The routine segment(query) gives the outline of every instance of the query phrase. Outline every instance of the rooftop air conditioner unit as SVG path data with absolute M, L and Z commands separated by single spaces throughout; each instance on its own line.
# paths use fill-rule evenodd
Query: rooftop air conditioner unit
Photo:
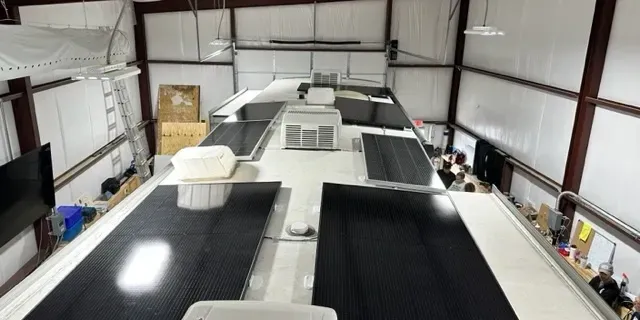
M 317 70 L 313 69 L 311 73 L 311 87 L 326 87 L 338 85 L 341 83 L 341 73 L 337 71 L 325 70 Z
M 311 149 L 334 150 L 339 149 L 338 143 L 340 134 L 340 129 L 342 121 L 340 110 L 334 109 L 304 108 L 296 108 L 287 110 L 283 118 L 281 137 L 281 147 L 284 149 L 288 148 L 295 149 Z

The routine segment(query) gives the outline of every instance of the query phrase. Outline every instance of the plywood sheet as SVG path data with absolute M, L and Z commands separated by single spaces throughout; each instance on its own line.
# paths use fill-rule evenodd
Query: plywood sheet
M 158 123 L 160 129 L 158 133 L 158 154 L 165 154 L 162 149 L 163 145 L 162 141 L 163 137 L 163 128 L 162 124 L 166 122 L 180 123 L 189 122 L 198 122 L 200 109 L 200 87 L 197 85 L 172 85 L 160 84 L 158 92 Z
M 158 121 L 163 122 L 199 122 L 200 96 L 200 87 L 196 85 L 160 85 L 158 93 L 158 106 L 159 110 L 158 115 Z
M 536 218 L 536 221 L 540 227 L 540 230 L 545 232 L 548 231 L 548 217 L 550 209 L 550 206 L 545 203 L 540 204 L 540 209 Z
M 196 146 L 207 134 L 207 123 L 185 123 L 167 122 L 162 124 L 161 154 L 168 155 L 172 155 L 186 147 Z

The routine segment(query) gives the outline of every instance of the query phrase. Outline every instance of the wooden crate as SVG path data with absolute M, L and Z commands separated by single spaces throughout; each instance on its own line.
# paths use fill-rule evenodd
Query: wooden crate
M 127 180 L 124 184 L 122 184 L 118 192 L 112 196 L 108 201 L 101 200 L 97 200 L 93 201 L 93 206 L 104 211 L 109 211 L 123 200 L 141 185 L 141 181 L 138 175 L 134 175 Z

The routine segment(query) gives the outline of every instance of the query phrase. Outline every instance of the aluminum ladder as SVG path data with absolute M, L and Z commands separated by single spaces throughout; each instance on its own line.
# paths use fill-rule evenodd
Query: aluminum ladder
M 115 98 L 112 91 L 110 81 L 103 81 L 102 84 L 105 105 L 107 128 L 107 141 L 110 142 L 114 141 L 118 137 L 117 128 L 117 119 Z M 123 171 L 123 166 L 120 152 L 120 148 L 115 148 L 110 154 L 113 176 L 119 176 Z
M 131 150 L 136 171 L 142 182 L 148 180 L 151 176 L 148 159 L 149 155 L 145 137 L 139 129 L 133 118 L 133 113 L 126 84 L 124 80 L 105 80 L 103 83 L 107 115 L 107 121 L 109 133 L 109 141 L 113 141 L 117 136 L 116 124 L 115 105 L 118 107 L 123 122 L 125 134 Z M 122 161 L 120 153 L 118 149 L 118 151 L 111 154 L 112 165 L 114 170 L 114 175 L 122 171 Z M 105 88 L 107 86 L 111 89 L 107 91 Z M 120 170 L 117 170 L 119 165 Z

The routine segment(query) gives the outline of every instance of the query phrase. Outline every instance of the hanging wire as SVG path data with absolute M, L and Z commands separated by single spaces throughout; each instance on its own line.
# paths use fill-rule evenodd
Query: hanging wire
M 10 19 L 9 12 L 5 2 L 5 0 L 0 0 L 0 4 L 1 4 L 5 12 L 6 18 L 8 20 Z
M 448 49 L 449 36 L 450 30 L 451 22 L 460 3 L 460 0 L 459 0 L 454 4 L 456 5 L 452 5 L 453 1 L 454 0 L 450 0 L 449 3 L 449 15 L 447 23 L 446 33 L 445 37 L 444 52 L 443 62 L 441 63 L 447 63 Z
M 84 15 L 85 25 L 85 29 L 88 29 L 88 24 L 87 13 L 85 0 L 82 1 Z
M 484 15 L 483 26 L 486 26 L 487 19 L 488 13 L 489 4 L 489 0 L 485 0 L 485 11 Z
M 222 12 L 218 27 L 217 32 L 217 39 L 215 40 L 219 40 L 220 38 L 220 31 L 222 23 L 224 17 L 226 4 L 226 0 L 221 0 L 223 1 Z
M 457 9 L 460 3 L 460 0 L 458 0 L 455 5 L 454 4 L 453 10 L 449 10 L 451 11 L 449 16 L 449 20 L 452 20 L 453 16 L 454 16 Z

